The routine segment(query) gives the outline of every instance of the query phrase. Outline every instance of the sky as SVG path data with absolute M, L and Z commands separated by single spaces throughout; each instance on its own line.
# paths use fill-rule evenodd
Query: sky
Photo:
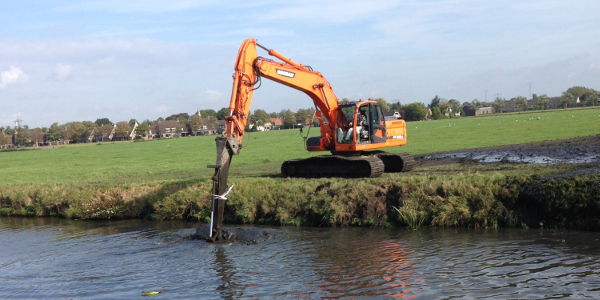
M 244 1 L 180 0 L 86 0 L 20 1 L 0 0 L 0 126 L 13 126 L 17 118 L 30 127 L 49 127 L 53 122 L 94 121 L 99 118 L 109 118 L 112 122 L 163 118 L 178 113 L 192 114 L 199 109 L 219 109 L 229 106 L 233 69 L 239 47 L 244 39 L 253 37 L 263 46 L 273 49 L 299 63 L 310 66 L 328 79 L 338 97 L 352 100 L 379 98 L 404 104 L 415 102 L 429 103 L 436 95 L 446 99 L 491 101 L 497 96 L 507 99 L 534 94 L 557 96 L 570 87 L 580 85 L 600 91 L 600 0 L 539 0 L 523 1 L 501 0 L 395 0 Z M 312 101 L 303 93 L 264 79 L 261 88 L 255 91 L 250 110 L 263 109 L 268 112 L 313 107 Z M 260 49 L 259 56 L 269 56 Z

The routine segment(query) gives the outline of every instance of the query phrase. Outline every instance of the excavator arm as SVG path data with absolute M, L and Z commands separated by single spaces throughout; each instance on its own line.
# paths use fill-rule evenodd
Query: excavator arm
M 222 231 L 222 221 L 226 199 L 225 196 L 228 191 L 227 181 L 232 156 L 238 154 L 241 148 L 246 126 L 250 112 L 253 91 L 260 86 L 260 81 L 263 77 L 303 92 L 311 98 L 317 108 L 317 117 L 320 123 L 321 137 L 316 150 L 334 150 L 333 129 L 331 125 L 338 117 L 338 99 L 329 83 L 324 76 L 308 67 L 295 62 L 272 49 L 268 49 L 256 43 L 255 39 L 251 38 L 244 41 L 239 50 L 233 77 L 233 84 L 229 109 L 230 113 L 225 118 L 227 127 L 222 135 L 216 138 L 217 152 L 216 164 L 207 166 L 215 169 L 213 180 L 211 213 L 210 236 L 206 239 L 213 242 L 220 239 Z M 257 46 L 265 50 L 270 55 L 282 61 L 280 62 L 257 56 Z
M 259 87 L 262 78 L 266 78 L 303 92 L 311 98 L 320 113 L 320 121 L 324 132 L 323 137 L 330 137 L 331 127 L 326 124 L 337 117 L 339 101 L 330 84 L 322 74 L 314 71 L 309 67 L 295 62 L 272 49 L 268 49 L 256 43 L 255 39 L 248 39 L 243 42 L 236 61 L 233 86 L 229 109 L 231 114 L 226 117 L 227 125 L 224 136 L 234 136 L 241 144 L 249 115 L 253 91 Z M 280 62 L 257 56 L 256 45 L 268 52 L 268 54 L 281 60 Z

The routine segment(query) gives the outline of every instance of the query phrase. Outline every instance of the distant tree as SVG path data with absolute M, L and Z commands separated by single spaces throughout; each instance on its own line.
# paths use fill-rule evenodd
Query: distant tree
M 441 99 L 441 98 L 437 97 L 439 96 L 437 94 L 431 101 L 429 105 L 428 106 L 430 109 L 434 107 L 438 107 L 440 103 Z
M 203 118 L 209 118 L 207 117 L 212 116 L 216 118 L 216 111 L 212 109 L 208 109 L 204 110 L 200 110 L 200 113 Z
M 129 124 L 133 124 L 138 123 L 139 125 L 139 122 L 135 119 L 133 118 L 129 120 Z
M 208 116 L 207 119 L 208 124 L 203 124 L 206 125 L 214 127 L 212 128 L 217 128 L 218 126 L 218 118 L 217 120 L 216 116 Z
M 578 99 L 580 100 L 580 105 L 595 106 L 598 99 L 598 91 L 593 89 L 581 86 L 575 86 L 566 90 L 561 97 L 561 102 L 564 106 L 562 107 L 578 105 L 574 102 Z M 567 95 L 571 95 L 571 100 L 569 101 Z
M 441 111 L 442 115 L 446 116 L 445 114 L 447 113 L 451 105 L 450 104 L 447 99 L 441 98 L 443 99 L 440 99 L 438 107 L 440 108 L 440 113 Z M 433 114 L 433 109 L 432 112 Z
M 99 133 L 101 137 L 100 139 L 103 141 L 109 138 L 110 134 L 113 130 L 114 129 L 114 125 L 110 124 L 105 124 L 98 128 L 98 133 Z
M 261 109 L 256 109 L 253 114 L 254 120 L 256 122 L 260 121 L 263 125 L 265 121 L 269 119 L 269 114 L 265 111 Z
M 177 118 L 177 121 L 181 124 L 189 124 L 189 117 L 187 118 L 183 118 L 185 117 L 181 116 Z
M 461 116 L 463 113 L 462 107 L 461 103 L 457 100 L 456 99 L 452 99 L 447 102 L 450 104 L 450 108 L 452 109 L 452 115 L 456 117 L 456 113 L 460 113 Z
M 107 118 L 98 118 L 94 123 L 99 127 L 106 124 L 112 124 L 112 122 Z
M 545 110 L 548 108 L 549 98 L 546 94 L 542 94 L 542 95 L 536 97 L 536 100 L 538 109 L 542 109 Z
M 143 122 L 137 126 L 135 130 L 136 134 L 136 138 L 138 136 L 142 137 L 146 137 L 147 132 L 149 131 L 149 127 L 148 123 Z
M 581 101 L 582 100 L 586 105 L 591 106 L 595 106 L 598 100 L 598 92 L 592 89 L 587 91 L 583 94 Z
M 568 90 L 562 93 L 560 100 L 561 103 L 565 109 L 569 107 L 573 102 L 575 98 L 575 95 L 571 94 Z
M 397 110 L 402 110 L 403 108 L 402 104 L 398 101 L 394 103 L 393 102 L 390 106 L 390 109 Z
M 52 124 L 48 130 L 47 137 L 48 140 L 53 141 L 57 141 L 61 139 L 62 135 L 62 131 L 58 124 L 56 122 Z
M 229 115 L 229 108 L 227 107 L 222 107 L 217 113 L 216 111 L 216 116 L 218 120 L 225 120 L 225 117 Z
M 296 113 L 295 112 L 296 121 L 299 123 L 305 124 L 305 121 L 309 120 L 312 116 L 314 112 L 314 107 L 312 110 L 308 109 L 298 109 Z
M 96 123 L 89 121 L 84 121 L 80 122 L 70 122 L 62 125 L 63 139 L 72 141 L 76 143 L 85 142 L 89 142 L 90 138 L 96 127 Z
M 523 109 L 523 111 L 526 111 L 528 107 L 527 100 L 528 99 L 523 96 L 518 96 L 514 98 L 515 105 Z
M 294 128 L 296 123 L 296 119 L 294 114 L 291 110 L 287 109 L 288 110 L 283 110 L 279 113 L 282 115 L 283 115 L 284 120 L 283 124 L 284 128 Z
M 126 121 L 122 121 L 116 123 L 115 133 L 116 137 L 125 137 L 125 136 L 129 131 L 130 130 L 129 123 L 125 122 Z
M 4 145 L 11 144 L 12 142 L 12 140 L 10 136 L 4 133 L 4 128 L 2 127 L 0 127 L 0 145 Z
M 20 127 L 16 129 L 15 145 L 20 146 L 24 146 L 29 144 L 30 142 L 30 134 L 28 129 L 25 125 L 24 127 Z
M 80 122 L 73 122 L 70 124 L 71 128 L 75 131 L 71 138 L 75 143 L 85 142 L 86 140 L 89 136 L 89 132 L 88 132 L 86 127 Z M 86 133 L 88 133 L 87 135 L 86 137 Z
M 72 141 L 76 132 L 75 131 L 70 125 L 62 125 L 61 127 L 62 139 L 65 141 Z
M 573 96 L 573 100 L 580 98 L 588 91 L 593 91 L 593 89 L 591 89 L 581 86 L 575 86 L 566 90 L 566 92 Z
M 483 104 L 477 99 L 473 99 L 471 102 L 471 108 L 475 111 L 483 107 Z
M 43 142 L 44 132 L 42 129 L 38 128 L 34 128 L 34 129 L 30 131 L 30 137 L 31 141 L 35 147 L 39 146 L 40 145 L 38 144 Z
M 492 109 L 493 109 L 495 113 L 501 113 L 504 107 L 506 99 L 500 97 L 496 97 L 496 98 L 492 104 Z
M 141 123 L 139 124 L 145 124 L 147 125 L 149 130 L 154 127 L 154 122 L 148 119 L 145 120 Z
M 12 136 L 14 133 L 14 128 L 13 130 L 10 126 L 6 126 L 8 127 L 4 128 L 4 133 L 9 136 Z
M 350 100 L 347 98 L 342 98 L 340 101 L 341 104 L 345 104 L 350 103 Z
M 438 106 L 431 108 L 432 113 L 432 117 L 434 120 L 438 120 L 443 118 L 444 116 L 441 112 L 440 107 Z
M 388 105 L 387 101 L 382 98 L 375 98 L 377 99 L 372 99 L 376 101 L 377 101 L 383 111 L 388 111 L 390 108 L 389 103 Z
M 197 133 L 201 131 L 203 124 L 202 118 L 201 117 L 197 115 L 192 115 L 194 116 L 190 116 L 189 123 L 189 125 L 192 131 L 192 134 L 197 135 Z
M 269 117 L 272 118 L 277 118 L 278 117 L 278 113 L 274 112 L 273 112 L 269 114 Z
M 423 103 L 417 102 L 415 103 L 411 103 L 404 106 L 405 115 L 405 119 L 408 121 L 416 121 L 424 119 L 427 115 L 427 108 Z
M 180 113 L 178 114 L 174 114 L 166 118 L 166 120 L 177 120 L 181 118 L 188 120 L 187 119 L 189 118 L 189 114 L 185 113 Z M 213 111 L 214 113 L 214 110 Z

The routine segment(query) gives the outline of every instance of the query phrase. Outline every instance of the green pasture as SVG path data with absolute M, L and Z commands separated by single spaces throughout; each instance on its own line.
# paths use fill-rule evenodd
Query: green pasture
M 200 136 L 138 142 L 122 142 L 45 147 L 31 151 L 0 152 L 0 185 L 63 184 L 78 186 L 82 184 L 104 186 L 120 184 L 194 180 L 208 181 L 212 175 L 213 169 L 207 169 L 206 165 L 215 163 L 215 136 Z M 407 123 L 408 131 L 408 143 L 405 147 L 386 148 L 390 152 L 406 152 L 415 154 L 540 141 L 562 139 L 600 134 L 600 108 L 549 111 L 482 117 L 472 117 Z M 265 132 L 253 132 L 246 135 L 240 155 L 233 157 L 230 177 L 263 177 L 278 176 L 281 163 L 286 160 L 307 157 L 326 153 L 310 153 L 305 150 L 303 141 L 297 129 Z M 311 128 L 311 136 L 319 135 L 319 128 Z
M 579 109 L 540 111 L 524 113 L 448 119 L 407 123 L 408 137 L 407 145 L 399 149 L 394 149 L 389 152 L 406 152 L 415 154 L 504 145 L 563 139 L 600 134 L 600 108 L 588 108 L 586 109 Z

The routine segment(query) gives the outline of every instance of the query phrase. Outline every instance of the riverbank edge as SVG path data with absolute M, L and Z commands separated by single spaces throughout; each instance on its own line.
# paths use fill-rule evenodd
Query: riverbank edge
M 263 224 L 305 226 L 358 226 L 375 227 L 408 226 L 415 229 L 423 226 L 493 228 L 501 227 L 544 228 L 558 228 L 593 231 L 600 231 L 600 175 L 538 177 L 540 176 L 511 176 L 484 173 L 480 174 L 467 174 L 419 176 L 393 176 L 370 179 L 337 179 L 237 178 L 230 181 L 234 186 L 226 206 L 225 224 Z M 2 186 L 0 193 L 0 216 L 45 217 L 57 217 L 73 219 L 120 219 L 143 218 L 162 220 L 187 220 L 197 222 L 209 222 L 211 180 L 188 180 L 147 184 L 132 184 L 117 186 L 87 185 L 22 185 Z

